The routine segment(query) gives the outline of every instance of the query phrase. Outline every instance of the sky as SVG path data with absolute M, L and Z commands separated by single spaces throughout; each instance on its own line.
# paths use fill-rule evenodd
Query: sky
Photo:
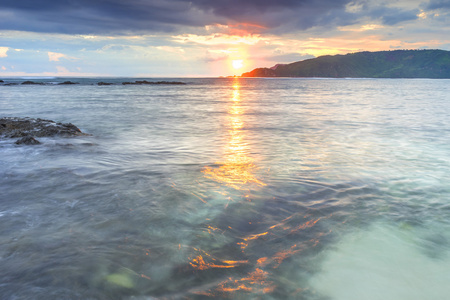
M 276 64 L 293 62 L 325 55 L 343 54 L 364 51 L 374 51 L 404 49 L 437 49 L 450 50 L 450 0 L 393 0 L 385 1 L 361 0 L 131 0 L 0 0 L 0 77 L 17 76 L 109 76 L 144 77 L 208 77 L 238 75 L 258 67 L 270 67 Z

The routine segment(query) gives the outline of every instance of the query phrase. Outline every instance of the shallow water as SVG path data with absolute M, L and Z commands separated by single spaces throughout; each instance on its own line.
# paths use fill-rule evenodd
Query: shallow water
M 0 116 L 38 117 L 66 123 L 71 122 L 92 136 L 72 138 L 42 138 L 39 146 L 18 146 L 11 140 L 0 140 L 0 260 L 2 268 L 0 294 L 2 299 L 206 299 L 210 298 L 335 300 L 352 299 L 445 299 L 449 293 L 450 228 L 450 87 L 448 80 L 352 79 L 172 79 L 189 83 L 182 86 L 95 86 L 97 81 L 122 82 L 130 79 L 69 79 L 82 83 L 74 86 L 0 86 Z M 56 83 L 67 79 L 49 78 L 44 81 Z

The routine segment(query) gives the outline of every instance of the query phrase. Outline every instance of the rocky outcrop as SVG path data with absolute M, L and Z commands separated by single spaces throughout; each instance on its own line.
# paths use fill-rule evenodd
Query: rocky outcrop
M 25 81 L 20 84 L 25 85 L 44 85 L 44 83 L 42 82 L 26 81 Z
M 78 82 L 66 81 L 65 82 L 59 83 L 57 84 L 60 85 L 69 85 L 80 84 Z
M 70 123 L 58 123 L 50 120 L 27 118 L 18 118 L 11 117 L 7 118 L 0 118 L 0 138 L 20 138 L 16 142 L 16 144 L 23 144 L 32 145 L 41 143 L 34 137 L 52 137 L 57 136 L 61 137 L 84 136 L 89 135 L 84 133 L 76 126 Z
M 187 84 L 183 82 L 171 81 L 150 81 L 142 80 L 144 81 L 127 82 L 123 82 L 122 85 L 144 85 L 142 84 L 149 85 L 183 85 Z
M 28 86 L 37 85 L 44 85 L 48 86 L 61 85 L 83 85 L 86 83 L 82 83 L 70 81 L 58 82 L 60 83 L 54 82 L 48 82 L 32 81 L 28 80 L 20 83 L 14 82 L 6 82 L 0 79 L 0 86 L 21 85 L 30 85 Z M 138 80 L 133 82 L 122 82 L 121 85 L 186 85 L 186 82 L 174 81 L 152 81 L 142 80 Z M 117 83 L 103 82 L 103 81 L 95 83 L 99 86 L 115 85 L 121 83 Z M 88 83 L 91 85 L 95 85 L 94 83 Z
M 31 136 L 26 136 L 16 141 L 15 144 L 21 145 L 19 144 L 32 145 L 36 145 L 41 144 L 40 142 L 33 137 Z

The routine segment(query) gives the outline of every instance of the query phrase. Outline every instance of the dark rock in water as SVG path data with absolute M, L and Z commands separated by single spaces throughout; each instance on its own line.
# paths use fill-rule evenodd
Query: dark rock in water
M 159 81 L 154 84 L 170 85 L 183 85 L 187 84 L 185 82 L 169 81 Z
M 51 120 L 27 118 L 17 118 L 11 117 L 9 118 L 0 118 L 0 138 L 25 138 L 24 142 L 20 139 L 15 143 L 20 144 L 33 144 L 29 138 L 40 137 L 50 137 L 57 136 L 61 137 L 84 136 L 89 135 L 84 133 L 74 125 L 70 123 L 57 123 Z
M 59 85 L 69 85 L 80 84 L 77 82 L 66 81 L 64 82 L 57 84 Z
M 149 85 L 183 85 L 187 84 L 183 82 L 171 81 L 160 81 L 152 82 L 144 80 L 142 81 L 128 82 L 124 82 L 121 84 L 126 85 L 140 85 L 144 84 Z
M 45 85 L 43 84 L 45 83 L 41 82 L 25 81 L 20 84 L 25 85 Z
M 4 83 L 4 81 L 2 80 L 0 80 L 0 83 Z
M 40 142 L 33 137 L 31 136 L 26 136 L 16 141 L 15 144 L 21 145 L 19 144 L 32 145 L 36 145 L 41 144 Z
M 6 86 L 9 86 L 18 85 L 18 83 L 6 83 L 2 85 Z
M 101 86 L 108 85 L 113 85 L 113 83 L 102 82 L 98 82 L 97 85 Z

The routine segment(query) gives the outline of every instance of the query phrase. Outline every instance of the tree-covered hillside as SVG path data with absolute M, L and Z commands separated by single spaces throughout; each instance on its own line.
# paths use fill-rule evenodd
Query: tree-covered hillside
M 397 50 L 393 51 L 367 52 L 352 53 L 344 55 L 326 56 L 306 60 L 283 65 L 278 65 L 272 68 L 258 68 L 250 72 L 242 74 L 243 77 L 313 77 L 346 78 L 450 78 L 450 51 L 438 50 Z

